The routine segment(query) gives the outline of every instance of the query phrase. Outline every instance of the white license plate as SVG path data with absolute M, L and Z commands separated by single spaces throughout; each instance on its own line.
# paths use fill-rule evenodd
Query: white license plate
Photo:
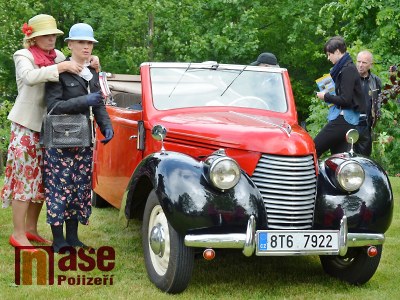
M 339 252 L 339 235 L 338 231 L 302 231 L 294 230 L 290 231 L 272 230 L 262 230 L 257 232 L 257 255 L 263 255 L 284 253 L 291 254 L 312 254 L 316 253 L 321 254 L 333 254 Z

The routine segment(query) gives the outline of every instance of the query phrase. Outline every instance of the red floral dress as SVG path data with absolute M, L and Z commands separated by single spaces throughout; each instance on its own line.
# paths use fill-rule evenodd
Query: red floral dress
M 3 203 L 3 208 L 8 207 L 13 200 L 39 202 L 44 201 L 44 193 L 42 176 L 43 162 L 43 152 L 39 142 L 39 133 L 12 122 L 11 125 L 11 132 L 10 143 L 8 149 L 7 161 L 5 173 L 4 185 L 0 195 Z

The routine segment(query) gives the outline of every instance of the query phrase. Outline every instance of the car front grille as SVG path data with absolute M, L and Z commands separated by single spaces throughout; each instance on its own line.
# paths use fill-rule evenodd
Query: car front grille
M 276 156 L 263 154 L 258 163 L 254 173 L 251 178 L 258 188 L 262 195 L 267 214 L 268 229 L 309 229 L 312 227 L 316 193 L 316 186 L 317 182 L 314 161 L 312 155 L 301 157 L 294 157 Z

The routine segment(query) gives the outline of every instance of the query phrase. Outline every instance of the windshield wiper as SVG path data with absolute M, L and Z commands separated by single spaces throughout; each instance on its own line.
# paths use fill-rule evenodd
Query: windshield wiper
M 176 83 L 174 87 L 168 97 L 169 98 L 170 98 L 172 94 L 182 79 L 184 75 L 188 70 L 190 67 L 192 63 L 190 62 L 188 66 L 182 74 L 178 81 Z
M 230 87 L 234 82 L 242 73 L 246 68 L 248 66 L 245 66 L 238 74 L 225 89 L 220 96 L 220 97 L 224 95 L 224 94 Z

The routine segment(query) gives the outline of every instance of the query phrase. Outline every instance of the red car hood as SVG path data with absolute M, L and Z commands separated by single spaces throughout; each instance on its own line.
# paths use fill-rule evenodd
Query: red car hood
M 280 155 L 306 155 L 314 153 L 314 144 L 312 139 L 306 131 L 295 122 L 289 122 L 279 118 L 233 111 L 221 111 L 203 112 L 178 113 L 173 115 L 169 112 L 168 116 L 165 116 L 156 121 L 166 127 L 168 131 L 166 141 L 172 141 L 177 144 L 186 144 L 195 147 L 199 147 L 211 149 L 237 149 L 256 152 Z

